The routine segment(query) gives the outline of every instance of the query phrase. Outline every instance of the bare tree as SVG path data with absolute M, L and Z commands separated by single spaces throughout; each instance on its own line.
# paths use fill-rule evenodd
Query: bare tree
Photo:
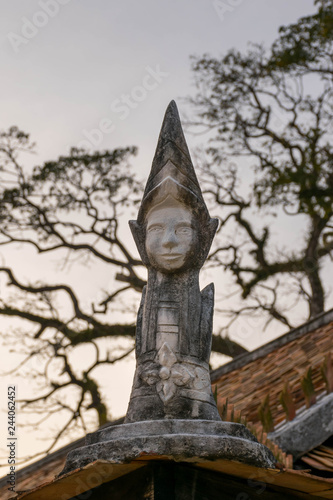
M 146 280 L 141 262 L 120 236 L 122 224 L 126 223 L 123 214 L 134 209 L 141 197 L 141 184 L 136 180 L 129 163 L 136 151 L 133 147 L 93 153 L 75 149 L 68 155 L 30 170 L 21 165 L 21 154 L 35 152 L 28 135 L 14 127 L 0 135 L 0 172 L 1 182 L 0 205 L 0 247 L 5 248 L 16 248 L 18 244 L 23 259 L 25 248 L 33 247 L 39 255 L 50 254 L 65 265 L 77 255 L 96 266 L 102 263 L 109 267 L 109 274 L 114 276 L 119 285 L 105 291 L 103 299 L 98 302 L 91 296 L 91 307 L 82 306 L 79 290 L 68 283 L 54 283 L 47 277 L 41 281 L 34 278 L 34 269 L 30 270 L 32 283 L 23 281 L 15 270 L 7 266 L 0 267 L 0 274 L 6 277 L 7 285 L 1 290 L 0 315 L 21 320 L 20 326 L 14 334 L 16 343 L 25 356 L 20 366 L 13 368 L 14 373 L 21 370 L 27 365 L 36 367 L 31 375 L 41 380 L 41 387 L 35 398 L 22 400 L 21 408 L 41 417 L 33 422 L 35 427 L 58 414 L 65 420 L 46 451 L 50 451 L 64 434 L 80 426 L 86 431 L 85 419 L 92 413 L 97 417 L 98 426 L 105 424 L 110 417 L 109 408 L 101 393 L 97 373 L 99 367 L 116 363 L 130 354 L 134 349 L 135 320 L 124 322 L 114 321 L 113 309 L 124 294 L 133 294 L 137 303 Z M 213 350 L 233 357 L 247 351 L 238 344 L 217 334 L 213 339 Z M 72 352 L 82 345 L 91 346 L 95 352 L 89 365 L 83 369 L 71 361 Z M 103 340 L 128 338 L 125 346 L 108 350 Z M 130 310 L 125 304 L 125 318 Z M 71 390 L 70 404 L 66 394 Z M 3 340 L 8 343 L 8 331 Z M 74 260 L 71 265 L 80 265 Z
M 268 313 L 268 319 L 276 319 L 290 328 L 296 304 L 300 302 L 308 304 L 309 317 L 314 317 L 325 310 L 325 293 L 322 271 L 323 264 L 329 264 L 333 248 L 333 153 L 332 144 L 333 94 L 332 81 L 333 43 L 332 34 L 333 10 L 331 2 L 321 1 L 317 13 L 280 30 L 280 35 L 269 51 L 257 44 L 244 53 L 232 50 L 220 58 L 206 56 L 194 59 L 193 66 L 198 92 L 190 101 L 197 114 L 190 124 L 209 134 L 210 142 L 204 167 L 207 194 L 220 212 L 221 230 L 224 240 L 211 256 L 211 260 L 231 271 L 245 301 L 238 309 L 227 311 L 232 322 L 243 314 Z M 271 220 L 277 216 L 287 219 L 293 217 L 297 227 L 303 227 L 303 234 L 296 246 L 287 248 L 272 242 Z M 248 177 L 252 171 L 252 189 L 246 193 L 240 191 L 239 183 L 242 176 Z M 226 243 L 227 228 L 232 223 L 232 235 Z

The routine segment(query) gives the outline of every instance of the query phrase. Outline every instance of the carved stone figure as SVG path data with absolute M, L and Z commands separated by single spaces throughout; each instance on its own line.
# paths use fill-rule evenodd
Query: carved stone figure
M 162 459 L 193 463 L 220 459 L 246 463 L 261 467 L 274 467 L 274 457 L 266 447 L 258 443 L 256 439 L 244 425 L 221 421 L 212 393 L 208 365 L 211 347 L 214 289 L 212 283 L 200 292 L 199 285 L 199 272 L 206 258 L 217 227 L 217 220 L 210 218 L 193 167 L 184 137 L 175 103 L 171 102 L 166 112 L 154 159 L 137 220 L 129 222 L 143 262 L 148 267 L 148 282 L 143 292 L 137 320 L 136 345 L 137 368 L 125 423 L 102 428 L 86 437 L 86 446 L 70 451 L 62 475 L 97 460 L 105 460 L 117 467 L 143 457 L 147 460 L 156 460 L 156 455 Z
M 176 104 L 172 101 L 166 111 L 151 171 L 139 212 L 137 221 L 130 221 L 130 226 L 143 262 L 148 267 L 148 283 L 144 290 L 137 320 L 136 347 L 137 367 L 126 422 L 168 418 L 220 420 L 211 389 L 208 363 L 210 358 L 214 293 L 213 283 L 200 292 L 199 286 L 199 272 L 206 258 L 218 224 L 217 219 L 210 218 L 190 157 L 181 126 Z

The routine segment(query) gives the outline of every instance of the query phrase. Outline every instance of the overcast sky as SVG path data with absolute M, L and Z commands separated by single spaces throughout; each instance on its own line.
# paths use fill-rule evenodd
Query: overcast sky
M 136 165 L 145 177 L 148 173 L 165 107 L 171 99 L 176 99 L 182 113 L 182 104 L 179 99 L 193 92 L 189 55 L 208 53 L 219 55 L 232 47 L 245 48 L 248 41 L 270 43 L 276 36 L 278 27 L 313 11 L 313 0 L 228 0 L 216 2 L 209 0 L 140 0 L 109 1 L 105 0 L 17 0 L 13 2 L 2 2 L 1 26 L 1 128 L 15 124 L 27 131 L 37 143 L 41 159 L 52 159 L 65 152 L 69 147 L 89 138 L 92 145 L 101 148 L 111 148 L 131 144 L 138 145 L 140 152 Z M 100 126 L 101 120 L 111 120 L 102 135 L 89 133 Z M 125 104 L 126 96 L 130 96 L 129 104 Z M 188 137 L 190 146 L 194 138 Z
M 69 147 L 77 145 L 90 146 L 94 149 L 107 149 L 134 144 L 139 147 L 139 155 L 133 162 L 142 180 L 147 178 L 165 109 L 171 98 L 176 100 L 181 114 L 185 107 L 181 99 L 194 92 L 189 56 L 207 53 L 218 56 L 233 47 L 245 49 L 248 41 L 271 43 L 276 37 L 278 28 L 314 11 L 313 0 L 172 0 L 165 1 L 157 0 L 17 0 L 9 2 L 1 0 L 0 30 L 1 71 L 0 86 L 1 106 L 0 129 L 15 125 L 30 133 L 38 148 L 38 156 L 33 158 L 36 164 L 67 152 Z M 118 389 L 121 395 L 113 409 L 115 415 L 120 415 L 126 411 L 131 374 L 125 388 Z M 187 136 L 190 149 L 195 146 L 195 137 Z M 27 446 L 22 435 L 22 450 Z M 6 393 L 1 388 L 1 398 Z

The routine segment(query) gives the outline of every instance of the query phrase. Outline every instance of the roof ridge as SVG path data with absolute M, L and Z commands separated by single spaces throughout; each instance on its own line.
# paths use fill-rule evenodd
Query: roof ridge
M 307 322 L 293 329 L 273 340 L 261 346 L 254 350 L 239 356 L 231 361 L 212 371 L 211 372 L 211 382 L 214 382 L 226 373 L 231 372 L 244 366 L 249 363 L 267 355 L 268 354 L 273 351 L 304 335 L 330 323 L 333 322 L 333 309 L 322 313 L 311 319 Z

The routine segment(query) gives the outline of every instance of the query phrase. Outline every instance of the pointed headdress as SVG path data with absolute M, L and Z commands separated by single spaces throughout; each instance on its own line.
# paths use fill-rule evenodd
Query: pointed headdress
M 218 223 L 217 219 L 210 218 L 191 159 L 182 128 L 178 111 L 175 101 L 171 101 L 166 111 L 150 173 L 139 210 L 137 221 L 130 221 L 130 226 L 144 264 L 149 265 L 145 247 L 146 218 L 149 212 L 153 207 L 162 203 L 166 198 L 171 197 L 192 211 L 194 217 L 198 222 L 198 226 L 200 246 L 198 258 L 198 262 L 202 266 L 210 248 Z

